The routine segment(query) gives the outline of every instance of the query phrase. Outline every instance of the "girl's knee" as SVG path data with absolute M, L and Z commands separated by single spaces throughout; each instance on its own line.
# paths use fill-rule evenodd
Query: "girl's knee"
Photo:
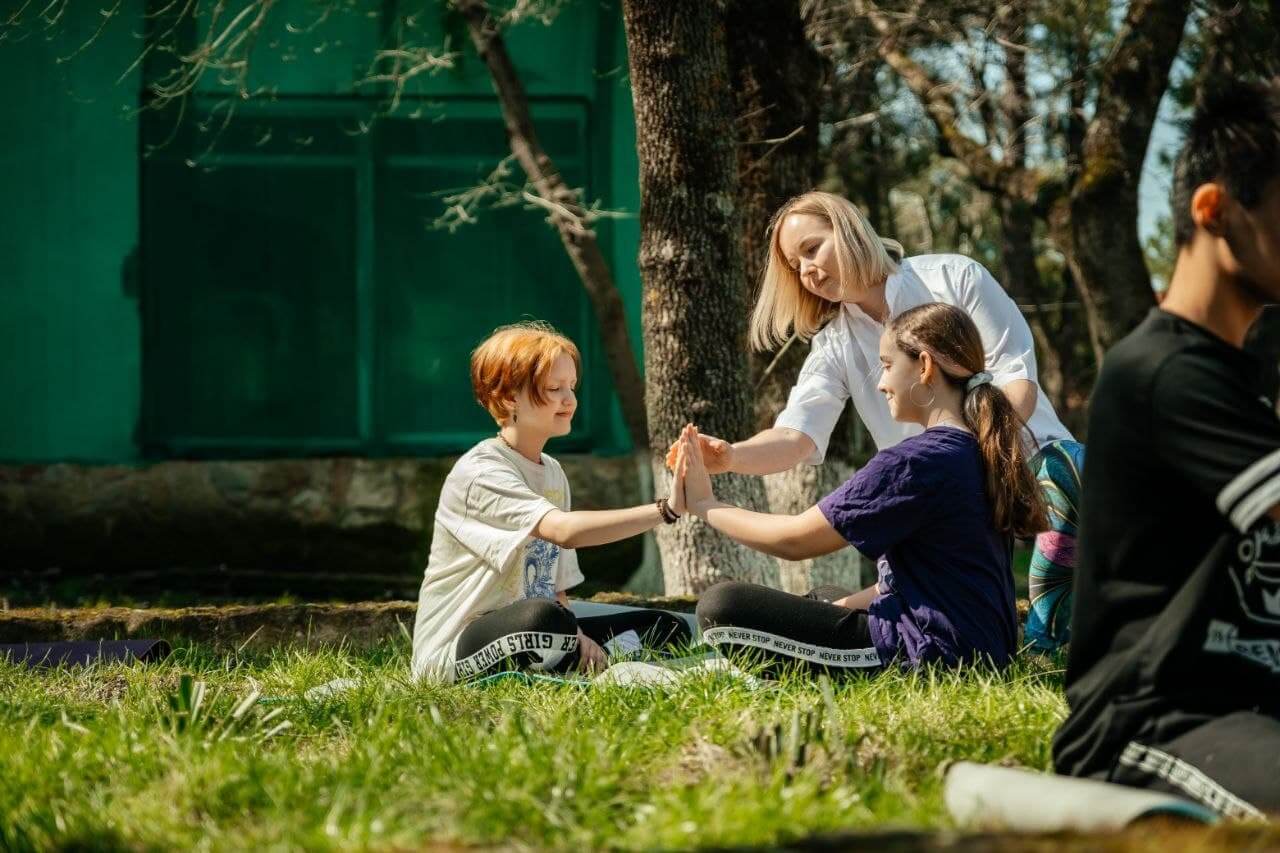
M 509 606 L 511 621 L 509 630 L 513 632 L 538 632 L 558 634 L 577 634 L 577 622 L 572 613 L 557 602 L 549 599 L 536 598 L 517 602 Z
M 736 617 L 761 587 L 754 584 L 737 581 L 724 581 L 706 590 L 699 598 L 696 609 L 696 614 L 699 625 L 705 627 L 720 624 L 733 624 Z

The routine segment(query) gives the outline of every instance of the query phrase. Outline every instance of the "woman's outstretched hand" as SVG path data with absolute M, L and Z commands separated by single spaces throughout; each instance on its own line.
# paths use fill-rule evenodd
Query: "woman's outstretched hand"
M 683 429 L 678 445 L 676 464 L 676 480 L 673 490 L 682 489 L 684 496 L 684 504 L 688 510 L 701 515 L 709 505 L 715 502 L 710 476 L 706 466 L 699 434 L 693 425 L 689 424 Z
M 720 474 L 732 471 L 734 451 L 732 444 L 721 439 L 695 432 L 698 443 L 702 451 L 705 468 L 709 474 Z M 675 472 L 678 449 L 684 434 L 682 430 L 681 437 L 672 443 L 666 457 L 666 463 L 668 468 Z

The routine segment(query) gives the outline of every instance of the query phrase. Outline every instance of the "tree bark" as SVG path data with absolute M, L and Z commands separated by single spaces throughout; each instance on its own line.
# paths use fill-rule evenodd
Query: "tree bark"
M 641 240 L 639 263 L 644 285 L 643 316 L 647 408 L 653 466 L 664 477 L 664 450 L 690 419 L 708 433 L 723 436 L 746 435 L 754 424 L 746 344 L 746 308 L 732 92 L 729 81 L 723 4 L 715 2 L 690 4 L 672 0 L 624 0 L 623 7 L 635 109 L 641 195 Z M 778 568 L 773 560 L 737 545 L 694 518 L 658 530 L 667 594 L 697 593 L 721 579 L 736 578 L 778 586 Z M 767 506 L 760 479 L 724 474 L 716 478 L 716 492 L 722 499 L 760 511 Z
M 485 0 L 453 0 L 454 6 L 464 16 L 474 46 L 487 67 L 502 110 L 510 147 L 536 193 L 550 208 L 550 217 L 591 301 L 626 426 L 637 454 L 648 444 L 647 417 L 644 400 L 644 383 L 630 342 L 622 299 L 577 192 L 566 184 L 558 168 L 540 144 L 530 112 L 528 98 Z
M 767 227 L 772 215 L 789 198 L 812 189 L 817 178 L 819 109 L 826 66 L 805 32 L 798 0 L 732 0 L 726 16 L 728 58 L 737 112 L 739 200 L 741 205 L 745 292 L 750 305 L 756 296 L 767 260 L 768 246 Z M 810 508 L 847 478 L 853 471 L 847 418 L 841 418 L 823 466 L 801 466 L 763 478 L 770 512 L 795 515 Z M 770 370 L 774 353 L 752 355 L 752 379 L 755 390 L 755 428 L 766 429 L 783 407 L 808 352 L 808 345 L 795 341 Z M 800 594 L 815 586 L 815 575 L 825 582 L 857 587 L 861 576 L 861 560 L 856 549 L 848 548 L 816 560 L 778 561 L 782 589 Z
M 1038 267 L 1034 238 L 1034 209 L 1025 200 L 1002 194 L 996 198 L 1001 224 L 1001 251 L 1006 285 L 1016 301 L 1039 306 L 1048 302 L 1045 283 Z M 1000 115 L 1009 134 L 1003 158 L 1006 164 L 1023 171 L 1029 168 L 1026 131 L 1033 120 L 1029 104 L 1026 55 L 1019 49 L 1006 49 L 1004 53 L 1005 87 L 1004 96 L 1000 98 Z M 1041 387 L 1058 413 L 1066 412 L 1063 347 L 1069 350 L 1073 342 L 1060 340 L 1052 333 L 1047 313 L 1039 307 L 1030 310 L 1027 319 L 1039 351 L 1039 378 Z M 1027 9 L 1017 4 L 1008 4 L 995 13 L 997 32 L 1006 44 L 1017 45 L 1026 41 Z
M 1112 51 L 1104 65 L 1095 112 L 1084 139 L 1081 173 L 1070 190 L 1071 263 L 1088 315 L 1093 347 L 1099 354 L 1134 327 L 1155 302 L 1137 230 L 1139 181 L 1151 133 L 1161 98 L 1168 86 L 1169 72 L 1180 43 L 1190 7 L 1190 0 L 1132 0 Z
M 1037 304 L 1044 301 L 1045 288 L 1037 266 L 1033 235 L 1034 219 L 1029 206 L 1018 200 L 999 195 L 996 199 L 1001 221 L 1001 256 L 1004 267 L 1004 284 L 1015 301 L 1026 304 Z M 1043 313 L 1037 307 L 1029 312 L 1027 319 L 1038 349 L 1039 377 L 1041 387 L 1057 411 L 1062 412 L 1066 406 L 1063 363 L 1058 347 L 1064 342 L 1054 340 Z

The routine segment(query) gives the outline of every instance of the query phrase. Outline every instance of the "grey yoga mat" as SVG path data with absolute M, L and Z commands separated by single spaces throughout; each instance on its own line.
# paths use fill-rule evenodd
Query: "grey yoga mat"
M 1088 832 L 1118 830 L 1141 818 L 1163 816 L 1204 823 L 1216 823 L 1218 815 L 1206 807 L 1179 797 L 1104 782 L 969 762 L 958 762 L 948 769 L 944 784 L 944 800 L 951 815 L 960 825 L 972 828 L 1041 833 L 1068 831 Z

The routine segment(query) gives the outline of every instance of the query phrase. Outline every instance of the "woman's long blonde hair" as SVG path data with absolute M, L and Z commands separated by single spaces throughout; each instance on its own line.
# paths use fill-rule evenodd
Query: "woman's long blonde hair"
M 768 227 L 768 258 L 750 324 L 750 342 L 756 351 L 768 351 L 785 342 L 793 332 L 803 340 L 809 340 L 839 309 L 839 303 L 830 302 L 812 294 L 802 286 L 798 272 L 789 265 L 779 246 L 779 226 L 787 215 L 804 214 L 821 217 L 831 224 L 842 293 L 846 299 L 860 290 L 880 283 L 897 269 L 897 263 L 904 255 L 903 247 L 896 241 L 879 237 L 859 209 L 844 197 L 821 191 L 810 191 L 789 200 L 775 213 Z

